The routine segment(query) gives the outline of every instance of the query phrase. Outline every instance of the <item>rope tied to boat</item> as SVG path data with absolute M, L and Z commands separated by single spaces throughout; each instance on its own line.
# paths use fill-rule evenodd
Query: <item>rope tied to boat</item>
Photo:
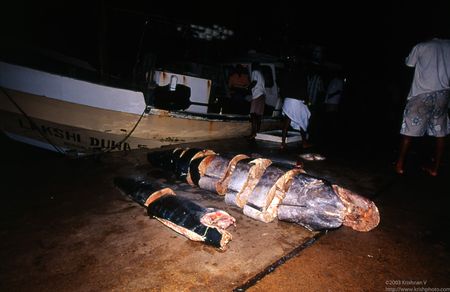
M 10 101 L 22 114 L 28 121 L 32 127 L 34 127 L 43 138 L 59 153 L 68 156 L 69 154 L 64 150 L 59 147 L 54 143 L 51 140 L 38 126 L 28 114 L 22 109 L 8 93 L 2 86 L 1 88 L 0 86 L 1 90 Z
M 112 147 L 108 149 L 103 151 L 103 153 L 108 153 L 120 146 L 122 143 L 126 142 L 131 135 L 135 130 L 141 121 L 143 117 L 147 111 L 147 109 L 146 107 L 135 124 L 129 133 L 120 141 Z
M 45 132 L 43 132 L 37 124 L 20 106 L 12 97 L 4 87 L 0 87 L 2 91 L 9 100 L 20 112 L 27 120 L 33 128 L 37 130 L 38 132 L 57 152 L 66 156 L 72 157 L 75 155 L 70 155 L 71 151 L 67 151 L 60 147 L 55 144 Z M 127 134 L 123 139 L 109 149 L 101 149 L 100 153 L 108 153 L 119 147 L 128 140 L 131 135 L 135 130 L 145 114 L 148 108 L 145 108 L 137 121 L 131 130 Z M 77 153 L 79 151 L 73 150 Z

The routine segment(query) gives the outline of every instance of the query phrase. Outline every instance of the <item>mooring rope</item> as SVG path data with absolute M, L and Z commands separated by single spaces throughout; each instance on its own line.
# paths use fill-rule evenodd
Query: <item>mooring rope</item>
M 2 91 L 10 101 L 22 114 L 28 121 L 32 127 L 34 127 L 43 138 L 59 153 L 64 155 L 69 156 L 68 152 L 59 147 L 43 132 L 41 130 L 38 126 L 28 114 L 24 111 L 4 88 L 0 87 Z M 146 108 L 145 107 L 142 113 L 137 121 L 133 127 L 123 139 L 112 147 L 106 150 L 102 149 L 100 153 L 107 153 L 112 151 L 121 145 L 128 140 L 128 139 L 135 130 L 142 119 L 146 112 Z
M 2 91 L 10 101 L 22 114 L 28 121 L 32 127 L 34 127 L 38 132 L 55 150 L 61 154 L 66 155 L 68 155 L 67 152 L 62 149 L 52 142 L 50 138 L 43 132 L 41 130 L 38 126 L 28 114 L 22 109 L 8 93 L 3 87 L 0 87 Z
M 112 147 L 105 151 L 103 151 L 103 153 L 107 153 L 112 151 L 114 149 L 118 147 L 128 139 L 137 127 L 140 122 L 145 114 L 146 112 L 146 108 L 144 108 L 144 110 L 140 116 L 138 120 L 135 124 L 131 130 L 120 142 L 116 144 Z

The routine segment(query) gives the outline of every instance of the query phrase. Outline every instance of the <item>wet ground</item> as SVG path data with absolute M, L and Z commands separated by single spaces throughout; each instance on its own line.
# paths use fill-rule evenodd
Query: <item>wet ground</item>
M 312 233 L 299 226 L 283 222 L 264 224 L 250 219 L 223 203 L 220 197 L 176 181 L 147 164 L 144 150 L 122 153 L 114 153 L 94 158 L 74 160 L 12 142 L 2 140 L 2 179 L 3 183 L 0 234 L 0 291 L 100 291 L 104 290 L 193 291 L 229 291 L 233 290 L 266 291 L 384 291 L 405 288 L 450 288 L 450 250 L 449 227 L 450 163 L 447 155 L 440 177 L 428 177 L 419 171 L 423 148 L 415 147 L 411 153 L 406 175 L 399 177 L 392 172 L 392 162 L 395 157 L 395 144 L 372 143 L 355 145 L 343 144 L 311 149 L 326 156 L 326 161 L 303 161 L 307 172 L 339 184 L 374 200 L 380 211 L 382 221 L 376 229 L 367 233 L 360 233 L 345 227 L 323 233 Z M 112 178 L 118 175 L 150 176 L 174 189 L 177 194 L 189 197 L 204 205 L 218 207 L 230 212 L 238 220 L 237 226 L 230 229 L 233 238 L 227 251 L 221 252 L 203 244 L 190 241 L 147 216 L 144 209 L 124 196 L 112 183 Z M 195 146 L 213 149 L 218 152 L 239 152 L 292 164 L 297 163 L 299 150 L 291 143 L 286 151 L 280 152 L 278 144 L 263 142 L 250 143 L 241 139 L 200 143 Z

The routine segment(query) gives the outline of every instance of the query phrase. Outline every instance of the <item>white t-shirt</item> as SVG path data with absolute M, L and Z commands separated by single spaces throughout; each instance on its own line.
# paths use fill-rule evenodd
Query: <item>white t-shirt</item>
M 408 98 L 409 99 L 420 94 L 437 91 L 450 88 L 449 84 L 450 74 L 450 40 L 435 39 L 417 44 L 410 53 L 405 62 L 408 67 L 415 67 L 414 76 Z
M 251 81 L 256 81 L 256 85 L 252 88 L 252 99 L 255 99 L 260 96 L 265 94 L 265 81 L 260 71 L 256 70 L 253 70 L 251 76 Z

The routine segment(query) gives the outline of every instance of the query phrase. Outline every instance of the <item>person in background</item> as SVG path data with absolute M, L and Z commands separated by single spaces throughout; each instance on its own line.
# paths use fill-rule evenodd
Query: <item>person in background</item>
M 281 75 L 279 81 L 278 79 L 280 90 L 280 95 L 283 99 L 282 114 L 283 118 L 282 123 L 282 137 L 281 148 L 282 150 L 286 148 L 286 138 L 290 126 L 295 130 L 299 131 L 302 139 L 302 148 L 307 148 L 311 146 L 308 142 L 307 131 L 309 120 L 311 114 L 305 102 L 307 102 L 307 81 L 306 74 L 296 64 L 292 63 L 287 65 L 286 70 Z
M 264 113 L 265 101 L 265 81 L 262 73 L 260 64 L 254 61 L 251 66 L 252 71 L 251 76 L 251 82 L 249 87 L 251 88 L 252 96 L 250 111 L 251 133 L 248 140 L 254 140 L 257 134 L 260 130 L 262 119 Z
M 308 85 L 307 90 L 308 95 L 310 104 L 315 107 L 319 107 L 322 105 L 325 92 L 325 87 L 323 79 L 319 70 L 313 66 L 310 72 L 308 73 L 307 78 Z
M 248 88 L 250 84 L 250 77 L 247 69 L 241 64 L 237 64 L 232 73 L 229 77 L 228 82 L 228 87 L 230 92 L 231 100 L 231 106 L 233 109 L 232 113 L 242 113 L 241 111 L 247 108 L 247 111 L 244 113 L 247 113 L 249 109 L 248 106 L 248 102 L 245 97 L 249 94 Z
M 403 114 L 403 119 L 400 132 L 401 138 L 399 155 L 395 165 L 395 170 L 397 174 L 403 174 L 405 161 L 413 137 L 421 137 L 426 134 L 435 137 L 435 149 L 431 164 L 423 166 L 423 170 L 428 174 L 437 177 L 445 146 L 445 136 L 449 134 L 449 119 L 447 111 L 449 102 L 450 84 L 449 86 L 450 74 L 450 40 L 433 38 L 432 40 L 426 41 L 415 45 L 406 59 L 406 65 L 410 67 L 415 67 L 414 76 Z
M 308 68 L 307 79 L 307 83 L 308 105 L 311 112 L 310 125 L 309 129 L 310 139 L 314 144 L 318 143 L 322 134 L 323 118 L 323 109 L 325 93 L 325 86 L 322 74 L 320 65 L 312 63 Z
M 339 131 L 339 106 L 343 95 L 344 87 L 344 80 L 339 72 L 329 83 L 325 97 L 324 104 L 324 129 L 327 133 L 326 134 L 327 139 L 331 139 L 331 141 L 337 138 L 337 134 Z
M 339 105 L 341 100 L 344 88 L 344 79 L 340 76 L 335 76 L 330 82 L 327 89 L 327 93 L 326 94 L 324 104 L 325 102 L 325 111 L 329 113 L 337 113 L 339 109 Z

